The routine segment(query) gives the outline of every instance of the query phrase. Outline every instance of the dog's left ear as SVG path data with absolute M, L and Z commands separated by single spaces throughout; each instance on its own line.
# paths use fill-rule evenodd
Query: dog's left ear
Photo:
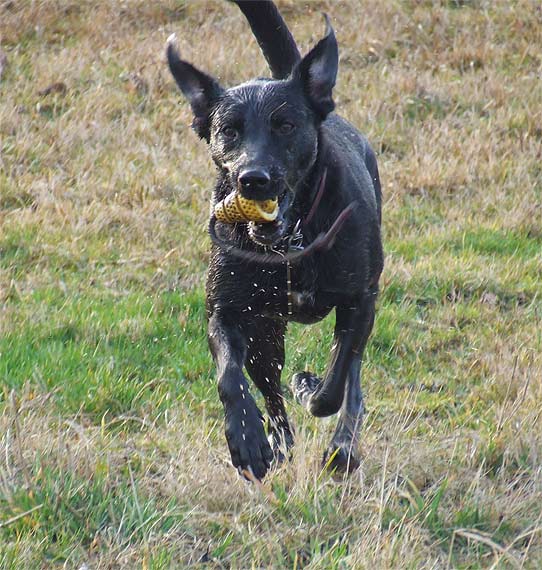
M 210 114 L 214 104 L 223 92 L 222 88 L 216 80 L 210 76 L 200 71 L 189 63 L 181 59 L 174 45 L 175 39 L 174 34 L 168 38 L 167 49 L 167 58 L 170 70 L 177 84 L 189 102 L 194 116 L 192 127 L 200 137 L 209 142 L 210 138 Z
M 301 81 L 305 92 L 311 104 L 322 120 L 333 110 L 335 106 L 332 96 L 332 91 L 336 81 L 338 66 L 338 47 L 335 35 L 328 16 L 324 14 L 326 22 L 326 34 L 310 52 L 298 63 L 293 72 L 293 77 Z

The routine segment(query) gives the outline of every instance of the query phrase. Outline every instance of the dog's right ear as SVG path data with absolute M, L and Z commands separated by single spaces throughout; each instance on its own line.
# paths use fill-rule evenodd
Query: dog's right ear
M 189 100 L 194 117 L 192 124 L 193 128 L 199 136 L 209 142 L 210 138 L 210 113 L 214 104 L 223 93 L 223 89 L 215 79 L 208 75 L 200 71 L 186 61 L 181 60 L 175 46 L 175 37 L 174 34 L 168 38 L 167 45 L 167 58 L 170 70 L 177 84 L 184 95 Z

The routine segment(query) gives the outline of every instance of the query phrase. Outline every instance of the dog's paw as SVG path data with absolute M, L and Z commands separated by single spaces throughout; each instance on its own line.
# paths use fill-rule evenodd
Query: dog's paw
M 272 449 L 274 457 L 274 462 L 279 465 L 283 463 L 286 459 L 290 459 L 290 451 L 293 445 L 294 441 L 291 431 L 283 429 L 277 429 L 271 428 L 268 438 L 269 443 Z
M 357 455 L 356 450 L 349 447 L 331 445 L 325 452 L 323 458 L 322 466 L 337 475 L 349 474 L 358 469 L 360 465 L 360 461 Z
M 321 384 L 321 380 L 309 372 L 306 371 L 297 373 L 292 377 L 291 388 L 296 401 L 305 407 L 307 407 L 311 397 L 319 388 Z
M 227 415 L 225 433 L 233 464 L 243 474 L 244 470 L 260 480 L 265 476 L 273 459 L 273 452 L 267 440 L 262 421 L 262 416 L 255 403 L 247 401 Z

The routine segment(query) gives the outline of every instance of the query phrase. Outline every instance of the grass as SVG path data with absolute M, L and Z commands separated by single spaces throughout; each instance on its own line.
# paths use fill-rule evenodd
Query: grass
M 378 153 L 385 197 L 383 230 L 387 255 L 376 324 L 366 356 L 363 381 L 368 410 L 363 434 L 361 470 L 347 480 L 337 481 L 320 468 L 320 458 L 334 423 L 311 418 L 289 403 L 298 436 L 293 459 L 258 486 L 244 484 L 230 466 L 212 365 L 206 345 L 203 285 L 209 244 L 205 229 L 214 171 L 204 146 L 189 129 L 190 115 L 166 69 L 163 52 L 166 36 L 177 31 L 184 56 L 229 84 L 268 72 L 239 13 L 225 2 L 86 2 L 45 1 L 0 4 L 0 48 L 7 58 L 0 80 L 0 562 L 2 570 L 65 568 L 286 568 L 290 569 L 425 568 L 539 568 L 542 564 L 542 387 L 542 178 L 541 14 L 536 2 L 426 1 L 279 3 L 303 50 L 322 33 L 321 10 L 332 15 L 340 44 L 341 64 L 337 96 L 339 111 L 366 132 Z M 289 328 L 284 379 L 304 367 L 324 369 L 333 323 L 329 318 L 318 326 Z

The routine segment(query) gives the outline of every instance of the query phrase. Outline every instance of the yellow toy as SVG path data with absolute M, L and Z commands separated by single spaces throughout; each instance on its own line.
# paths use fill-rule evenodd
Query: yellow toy
M 251 200 L 243 197 L 238 192 L 234 192 L 215 205 L 214 212 L 217 220 L 225 223 L 248 222 L 266 223 L 273 222 L 277 217 L 279 208 L 277 199 L 273 199 L 261 201 Z

